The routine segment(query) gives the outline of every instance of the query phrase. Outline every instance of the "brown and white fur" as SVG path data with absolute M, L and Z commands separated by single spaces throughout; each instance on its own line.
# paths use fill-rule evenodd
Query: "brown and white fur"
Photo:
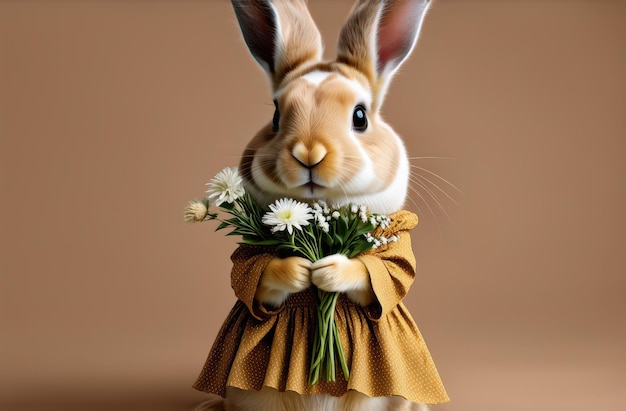
M 319 199 L 334 203 L 365 204 L 372 212 L 387 214 L 402 209 L 408 190 L 409 162 L 402 141 L 380 116 L 379 111 L 392 76 L 414 48 L 425 15 L 430 5 L 430 0 L 357 0 L 339 36 L 338 55 L 335 61 L 323 62 L 321 38 L 304 0 L 232 0 L 243 36 L 252 55 L 268 75 L 277 109 L 275 119 L 257 133 L 245 149 L 240 166 L 248 191 L 261 203 L 268 204 L 279 198 L 290 197 L 306 201 Z M 333 254 L 314 263 L 299 257 L 275 258 L 267 265 L 255 296 L 259 303 L 278 307 L 290 294 L 300 292 L 313 284 L 326 291 L 346 293 L 351 300 L 366 307 L 374 298 L 368 271 L 360 261 Z M 344 410 L 366 411 L 403 410 L 423 410 L 427 408 L 398 397 L 371 398 L 352 391 L 340 398 L 324 395 L 301 396 L 295 393 L 280 393 L 274 390 L 246 391 L 230 388 L 224 402 L 215 404 L 212 409 L 285 411 Z M 355 120 L 356 110 L 362 110 L 367 120 L 365 130 L 361 118 Z

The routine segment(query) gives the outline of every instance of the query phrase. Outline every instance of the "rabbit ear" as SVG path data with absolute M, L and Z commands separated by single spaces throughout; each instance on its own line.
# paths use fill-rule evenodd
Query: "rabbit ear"
M 338 46 L 338 61 L 354 67 L 367 76 L 370 81 L 377 101 L 382 102 L 387 87 L 391 78 L 402 63 L 410 54 L 416 43 L 424 17 L 430 5 L 431 0 L 358 0 L 340 34 Z
M 322 53 L 321 36 L 309 12 L 304 0 L 231 0 L 244 38 L 252 55 L 265 71 L 269 77 L 274 90 L 286 74 L 304 63 L 320 61 Z

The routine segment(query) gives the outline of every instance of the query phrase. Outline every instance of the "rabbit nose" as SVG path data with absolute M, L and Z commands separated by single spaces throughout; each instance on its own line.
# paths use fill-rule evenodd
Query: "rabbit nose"
M 294 158 L 305 168 L 311 169 L 318 165 L 324 159 L 327 154 L 327 150 L 322 144 L 316 143 L 309 149 L 301 142 L 297 142 L 294 146 L 291 153 Z

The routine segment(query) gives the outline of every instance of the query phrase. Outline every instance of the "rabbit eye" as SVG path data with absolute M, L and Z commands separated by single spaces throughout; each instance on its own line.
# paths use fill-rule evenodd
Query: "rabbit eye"
M 353 114 L 353 118 L 352 122 L 353 122 L 352 128 L 356 131 L 361 132 L 365 131 L 367 129 L 368 123 L 365 108 L 361 105 L 357 105 L 354 110 Z
M 278 104 L 277 100 L 274 100 L 275 110 L 273 117 L 273 127 L 272 131 L 276 133 L 279 129 L 280 112 L 279 111 Z

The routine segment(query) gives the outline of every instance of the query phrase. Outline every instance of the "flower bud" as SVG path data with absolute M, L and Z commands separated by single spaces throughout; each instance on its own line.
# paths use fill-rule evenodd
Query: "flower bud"
M 194 223 L 203 221 L 206 217 L 208 213 L 208 208 L 205 202 L 195 200 L 197 201 L 190 201 L 185 208 L 184 213 L 184 218 L 186 222 Z

